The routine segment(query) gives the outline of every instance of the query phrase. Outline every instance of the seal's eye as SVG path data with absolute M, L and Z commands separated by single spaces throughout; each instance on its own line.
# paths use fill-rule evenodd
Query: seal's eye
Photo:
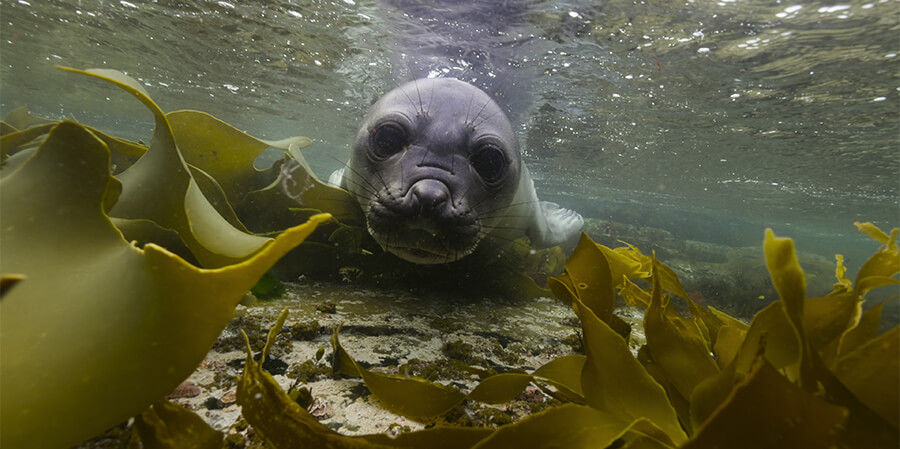
M 381 159 L 387 158 L 403 150 L 407 145 L 408 135 L 405 129 L 401 126 L 395 123 L 384 123 L 375 128 L 371 135 L 371 148 L 375 156 Z
M 506 159 L 502 151 L 495 144 L 489 143 L 479 147 L 470 158 L 470 162 L 480 177 L 488 184 L 494 184 L 502 180 L 506 170 Z

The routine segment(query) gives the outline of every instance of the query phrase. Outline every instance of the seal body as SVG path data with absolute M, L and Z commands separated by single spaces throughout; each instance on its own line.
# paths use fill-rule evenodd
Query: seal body
M 552 203 L 539 201 L 530 176 L 522 161 L 518 139 L 505 113 L 486 93 L 474 86 L 453 78 L 419 79 L 398 87 L 382 97 L 370 108 L 357 133 L 348 165 L 331 176 L 329 182 L 350 192 L 364 212 L 369 233 L 388 252 L 408 261 L 420 264 L 436 264 L 457 261 L 480 248 L 501 253 L 516 239 L 526 236 L 534 247 L 573 246 L 584 224 L 580 214 Z

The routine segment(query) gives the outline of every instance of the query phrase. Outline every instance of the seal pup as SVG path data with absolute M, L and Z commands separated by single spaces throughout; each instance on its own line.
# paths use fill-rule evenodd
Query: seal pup
M 492 248 L 501 253 L 518 238 L 527 237 L 534 248 L 574 247 L 584 223 L 580 214 L 551 202 L 539 201 L 530 175 L 522 161 L 518 139 L 505 113 L 484 91 L 468 83 L 452 78 L 430 78 L 409 82 L 389 92 L 373 104 L 360 125 L 347 166 L 331 174 L 329 183 L 349 191 L 363 209 L 369 233 L 384 250 L 410 262 L 421 264 L 438 264 L 456 261 L 471 254 L 479 247 Z

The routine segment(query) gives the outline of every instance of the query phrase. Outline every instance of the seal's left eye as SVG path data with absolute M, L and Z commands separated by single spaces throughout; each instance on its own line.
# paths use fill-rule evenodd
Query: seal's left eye
M 377 127 L 371 135 L 371 146 L 372 150 L 377 157 L 382 159 L 387 158 L 401 151 L 407 146 L 408 136 L 406 130 L 396 123 L 385 123 Z
M 503 179 L 506 169 L 506 159 L 502 151 L 495 144 L 485 144 L 478 148 L 474 154 L 470 157 L 470 162 L 477 173 L 487 184 L 495 184 Z

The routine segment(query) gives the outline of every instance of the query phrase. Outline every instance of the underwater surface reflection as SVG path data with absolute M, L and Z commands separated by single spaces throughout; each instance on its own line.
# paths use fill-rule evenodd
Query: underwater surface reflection
M 542 196 L 571 205 L 589 218 L 664 228 L 681 238 L 739 246 L 759 244 L 765 225 L 797 238 L 799 247 L 827 255 L 837 251 L 852 253 L 860 241 L 851 222 L 868 220 L 886 229 L 895 225 L 898 217 L 900 154 L 897 150 L 898 108 L 896 1 L 770 3 L 757 1 L 609 2 L 603 4 L 584 0 L 567 2 L 525 1 L 517 4 L 517 21 L 500 35 L 478 35 L 484 48 L 513 53 L 516 66 L 505 69 L 529 78 L 528 109 L 511 113 L 518 120 L 527 160 Z M 53 65 L 117 68 L 138 78 L 165 110 L 201 109 L 252 133 L 272 138 L 302 134 L 317 141 L 305 154 L 319 174 L 327 174 L 345 160 L 356 125 L 369 104 L 412 68 L 393 56 L 405 36 L 428 25 L 419 2 L 326 1 L 304 2 L 161 1 L 150 4 L 126 2 L 32 2 L 4 1 L 0 106 L 5 112 L 25 103 L 37 114 L 60 118 L 72 114 L 80 121 L 140 139 L 151 129 L 151 118 L 139 108 L 111 97 L 101 86 L 72 89 Z M 432 7 L 433 21 L 452 16 Z M 848 257 L 850 268 L 869 251 Z M 418 13 L 404 15 L 395 5 Z

